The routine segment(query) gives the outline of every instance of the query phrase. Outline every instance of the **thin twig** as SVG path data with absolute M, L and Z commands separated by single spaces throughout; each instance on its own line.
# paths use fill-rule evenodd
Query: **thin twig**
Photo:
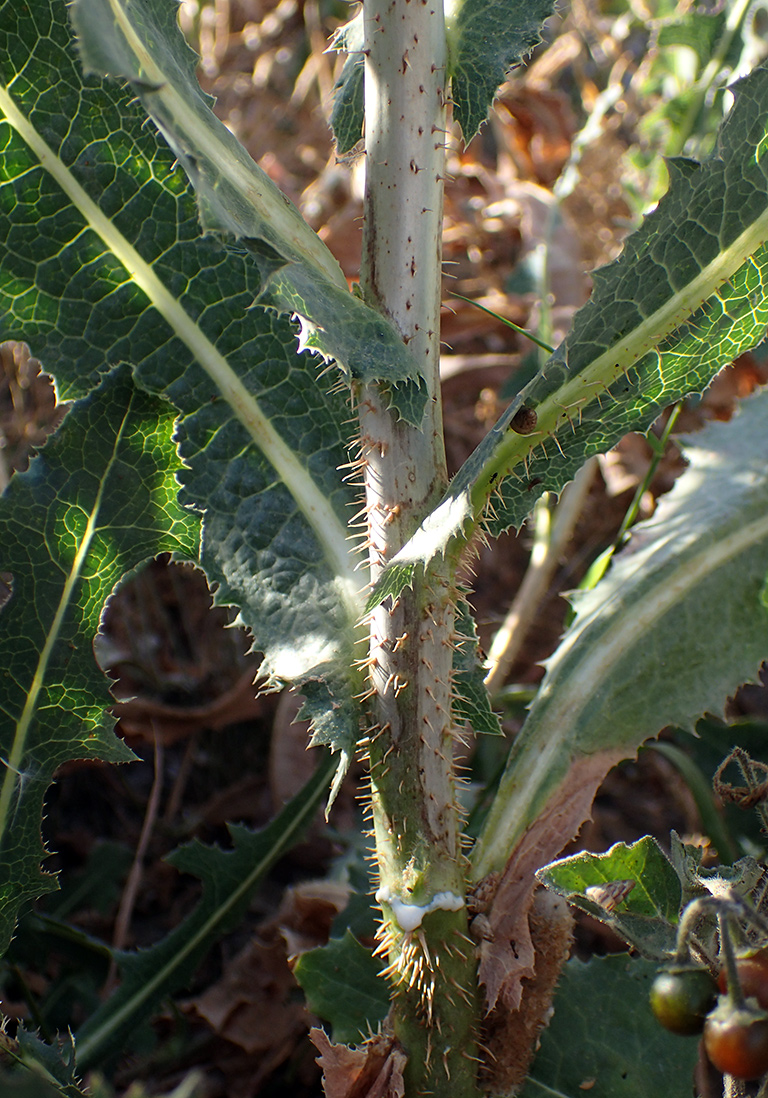
M 112 945 L 113 953 L 122 950 L 126 942 L 131 918 L 143 875 L 144 870 L 143 861 L 158 814 L 163 782 L 164 751 L 162 741 L 158 735 L 153 723 L 154 745 L 154 776 L 135 856 L 126 881 L 115 922 Z M 105 990 L 108 994 L 112 989 L 116 980 L 117 966 L 113 956 L 105 984 Z
M 489 670 L 485 680 L 486 686 L 492 695 L 502 686 L 527 634 L 531 624 L 581 513 L 592 483 L 597 466 L 596 458 L 589 458 L 574 479 L 564 490 L 556 511 L 550 535 L 540 554 L 533 554 L 526 574 L 503 624 L 495 636 L 488 658 Z
M 199 737 L 197 732 L 193 732 L 188 739 L 186 747 L 163 814 L 164 824 L 170 824 L 174 821 L 180 810 L 187 783 L 191 772 Z

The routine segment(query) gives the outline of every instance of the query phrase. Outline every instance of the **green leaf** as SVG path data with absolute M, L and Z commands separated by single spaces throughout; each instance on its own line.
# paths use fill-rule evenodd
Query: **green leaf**
M 60 1098 L 62 1092 L 53 1084 L 31 1072 L 26 1072 L 22 1075 L 13 1074 L 0 1070 L 0 1084 L 4 1098 Z M 79 1098 L 82 1092 L 75 1092 Z
M 553 1019 L 541 1035 L 541 1044 L 519 1098 L 599 1098 L 657 1098 L 662 1094 L 670 1098 L 688 1098 L 693 1092 L 693 1073 L 698 1057 L 698 1040 L 679 1037 L 663 1029 L 653 1016 L 647 999 L 657 966 L 651 962 L 620 955 L 592 959 L 587 965 L 575 958 L 566 964 L 555 997 Z
M 262 290 L 255 247 L 224 247 L 213 235 L 199 236 L 194 197 L 131 94 L 91 77 L 83 82 L 63 3 L 38 0 L 22 5 L 0 0 L 0 127 L 4 150 L 0 163 L 0 237 L 9 242 L 0 254 L 0 306 L 6 335 L 28 340 L 54 379 L 60 399 L 73 399 L 91 390 L 105 369 L 120 361 L 133 364 L 140 386 L 167 397 L 180 412 L 177 439 L 187 466 L 180 475 L 183 502 L 205 512 L 201 559 L 220 603 L 235 603 L 265 660 L 262 672 L 269 683 L 312 681 L 328 715 L 317 738 L 349 756 L 358 734 L 357 711 L 349 700 L 362 690 L 354 659 L 364 582 L 354 544 L 348 540 L 348 520 L 358 498 L 338 471 L 347 461 L 349 406 L 341 393 L 329 393 L 318 379 L 318 358 L 297 353 L 295 332 L 288 320 L 253 304 Z M 177 58 L 185 82 L 192 55 Z M 163 4 L 167 23 L 175 9 Z
M 711 59 L 726 26 L 726 14 L 724 9 L 712 14 L 695 9 L 685 13 L 682 18 L 666 23 L 659 28 L 656 44 L 660 50 L 676 46 L 687 46 L 695 52 L 699 70 L 703 69 Z M 738 53 L 731 61 L 738 60 Z
M 74 1043 L 70 1035 L 54 1044 L 47 1044 L 19 1024 L 15 1040 L 4 1033 L 0 1034 L 0 1050 L 4 1059 L 16 1061 L 20 1069 L 11 1073 L 0 1070 L 0 1083 L 4 1097 L 13 1098 L 85 1098 L 75 1074 Z
M 521 840 L 533 845 L 553 812 L 561 815 L 561 831 L 542 843 L 543 857 L 582 823 L 597 785 L 610 767 L 668 724 L 690 729 L 701 713 L 722 714 L 726 700 L 740 684 L 755 679 L 761 661 L 768 656 L 768 615 L 759 597 L 768 566 L 768 390 L 743 402 L 730 423 L 713 423 L 682 446 L 690 466 L 664 498 L 652 519 L 635 527 L 629 544 L 594 589 L 575 596 L 576 618 L 553 657 L 525 724 L 514 743 L 498 795 L 472 857 L 477 878 L 502 865 Z
M 619 260 L 593 273 L 594 289 L 590 301 L 576 314 L 571 332 L 539 374 L 525 387 L 455 477 L 442 501 L 385 569 L 369 602 L 369 607 L 412 582 L 415 571 L 439 554 L 457 555 L 480 523 L 494 536 L 514 525 L 520 527 L 541 491 L 560 491 L 589 455 L 607 450 L 629 431 L 647 430 L 662 408 L 688 394 L 703 391 L 721 367 L 762 341 L 768 322 L 768 298 L 763 291 L 768 265 L 768 67 L 760 67 L 737 86 L 737 102 L 720 131 L 716 155 L 700 164 L 679 160 L 669 162 L 672 183 L 668 194 L 627 243 Z M 520 434 L 512 424 L 523 407 L 537 416 L 534 428 Z
M 164 550 L 194 558 L 198 551 L 199 518 L 177 504 L 175 475 L 181 466 L 172 437 L 175 412 L 167 403 L 136 389 L 125 366 L 105 379 L 97 390 L 75 405 L 26 473 L 14 475 L 0 501 L 0 571 L 12 573 L 12 596 L 0 614 L 0 754 L 4 766 L 0 794 L 0 950 L 6 950 L 19 909 L 38 896 L 57 888 L 55 878 L 39 869 L 44 853 L 40 832 L 44 798 L 56 768 L 71 759 L 130 760 L 134 755 L 111 732 L 113 721 L 104 711 L 111 701 L 107 681 L 93 656 L 92 641 L 98 630 L 102 606 L 116 585 L 138 563 Z
M 362 137 L 364 120 L 364 58 L 362 54 L 364 43 L 363 16 L 362 9 L 354 18 L 335 32 L 331 42 L 331 49 L 348 54 L 339 77 L 334 87 L 334 99 L 330 121 L 339 154 L 343 155 L 351 151 Z
M 339 154 L 343 155 L 350 152 L 363 137 L 364 74 L 364 63 L 360 58 L 350 57 L 345 62 L 338 80 L 334 88 L 334 98 L 330 121 Z
M 327 284 L 317 287 L 315 273 L 301 262 L 289 262 L 280 257 L 269 247 L 248 240 L 247 246 L 254 258 L 265 287 L 256 299 L 262 307 L 272 307 L 279 312 L 294 314 L 302 320 L 299 342 L 300 350 L 317 351 L 325 360 L 334 359 L 344 370 L 348 379 L 366 383 L 377 381 L 389 396 L 391 404 L 401 418 L 416 426 L 421 424 L 426 401 L 426 382 L 416 376 L 403 344 L 393 347 L 393 328 L 385 318 L 346 290 Z
M 203 229 L 264 246 L 273 257 L 258 301 L 302 318 L 309 345 L 344 368 L 348 376 L 363 382 L 382 381 L 389 387 L 393 405 L 417 427 L 426 403 L 426 385 L 394 326 L 350 293 L 338 263 L 303 218 L 212 111 L 212 99 L 202 93 L 196 78 L 197 58 L 187 44 L 178 25 L 176 6 L 163 0 L 74 0 L 70 10 L 78 41 L 78 46 L 86 72 L 127 80 L 176 155 L 196 190 Z
M 511 68 L 519 64 L 540 40 L 540 31 L 544 22 L 555 10 L 553 0 L 459 0 L 446 12 L 446 24 L 454 117 L 461 128 L 465 143 L 469 142 L 485 121 L 496 93 Z
M 32 1069 L 33 1077 L 37 1075 L 39 1084 L 45 1083 L 50 1085 L 53 1093 L 61 1098 L 83 1098 L 84 1092 L 81 1088 L 75 1072 L 75 1055 L 74 1042 L 70 1034 L 58 1040 L 57 1045 L 47 1044 L 20 1025 L 16 1035 L 16 1054 L 21 1062 Z M 48 1092 L 39 1085 L 39 1089 L 26 1092 L 30 1098 L 47 1098 Z
M 370 949 L 365 948 L 348 929 L 343 938 L 331 939 L 327 945 L 310 950 L 300 955 L 296 962 L 294 973 L 305 993 L 310 1010 L 332 1025 L 332 1039 L 334 1043 L 354 1044 L 365 1040 L 378 1026 L 387 1015 L 390 1003 L 390 995 L 387 981 L 379 975 L 380 966 Z
M 468 723 L 476 734 L 502 735 L 502 731 L 498 715 L 492 709 L 489 694 L 484 681 L 486 671 L 478 658 L 479 648 L 475 622 L 466 600 L 460 600 L 457 608 L 456 632 L 459 639 L 454 658 L 453 719 L 458 726 Z
M 200 961 L 213 944 L 242 920 L 254 891 L 273 864 L 297 842 L 312 819 L 326 792 L 333 767 L 332 760 L 327 757 L 303 788 L 263 830 L 254 832 L 242 826 L 228 825 L 233 847 L 229 850 L 205 846 L 197 840 L 173 852 L 166 860 L 178 870 L 201 878 L 203 885 L 202 896 L 195 909 L 186 919 L 153 947 L 136 953 L 119 952 L 116 957 L 123 981 L 111 998 L 93 1015 L 76 1035 L 77 1060 L 81 1069 L 91 1066 L 121 1047 L 129 1033 L 146 1020 L 159 1002 L 188 983 Z
M 76 0 L 69 9 L 85 74 L 114 77 L 131 85 L 196 186 L 203 229 L 265 241 L 287 259 L 304 259 L 331 281 L 344 288 L 346 283 L 336 261 L 289 201 L 212 112 L 213 98 L 203 93 L 195 76 L 199 59 L 180 32 L 175 5 L 158 0 L 110 0 Z
M 671 863 L 654 838 L 647 836 L 632 845 L 617 843 L 604 854 L 581 853 L 556 861 L 537 873 L 538 880 L 577 907 L 610 926 L 614 931 L 644 956 L 655 959 L 664 959 L 674 953 L 682 896 L 681 882 Z M 606 886 L 618 882 L 633 882 L 631 889 L 614 907 L 610 889 L 602 893 Z

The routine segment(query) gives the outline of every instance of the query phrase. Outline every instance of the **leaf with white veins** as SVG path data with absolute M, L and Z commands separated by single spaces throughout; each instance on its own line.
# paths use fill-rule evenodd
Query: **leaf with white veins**
M 349 152 L 363 136 L 364 110 L 364 99 L 363 14 L 362 9 L 355 17 L 335 32 L 330 49 L 348 54 L 334 88 L 334 98 L 330 122 L 337 145 L 338 152 L 342 155 Z
M 111 701 L 107 682 L 91 650 L 102 607 L 115 586 L 131 568 L 158 552 L 169 551 L 194 558 L 198 549 L 199 518 L 177 504 L 175 474 L 181 464 L 171 437 L 175 413 L 168 404 L 135 388 L 128 370 L 123 366 L 73 409 L 26 473 L 14 475 L 0 501 L 0 570 L 12 574 L 12 596 L 0 613 L 0 753 L 3 765 L 0 787 L 0 953 L 7 948 L 20 907 L 57 886 L 55 877 L 39 870 L 45 853 L 41 840 L 43 801 L 56 769 L 71 759 L 130 760 L 134 755 L 111 731 L 113 721 L 105 712 Z
M 211 109 L 212 99 L 201 91 L 196 76 L 197 58 L 185 40 L 178 25 L 176 4 L 163 0 L 74 0 L 70 12 L 78 38 L 78 46 L 86 72 L 127 80 L 183 166 L 197 193 L 203 229 L 233 236 L 237 240 L 260 242 L 275 254 L 271 273 L 265 277 L 259 300 L 282 311 L 299 315 L 312 333 L 312 345 L 328 359 L 335 359 L 348 375 L 364 383 L 379 381 L 388 386 L 392 405 L 418 427 L 426 401 L 426 387 L 413 360 L 392 324 L 351 294 L 337 261 L 287 198 L 253 160 Z
M 466 145 L 474 137 L 485 120 L 497 91 L 511 68 L 519 63 L 538 44 L 542 25 L 555 9 L 554 0 L 456 0 L 446 6 L 446 24 L 454 117 L 460 126 Z
M 103 371 L 118 362 L 131 362 L 141 386 L 167 397 L 181 413 L 176 433 L 184 460 L 182 501 L 205 512 L 201 561 L 217 590 L 218 603 L 235 603 L 265 658 L 264 673 L 273 682 L 310 682 L 317 737 L 348 757 L 357 736 L 357 713 L 350 700 L 361 688 L 353 657 L 364 581 L 347 527 L 357 497 L 337 471 L 347 460 L 347 403 L 318 384 L 318 359 L 296 352 L 296 334 L 286 318 L 252 305 L 262 287 L 252 252 L 199 235 L 193 195 L 128 92 L 92 78 L 83 83 L 63 2 L 5 3 L 0 6 L 0 234 L 8 242 L 0 257 L 0 311 L 4 316 L 4 335 L 28 340 L 55 380 L 59 397 L 71 400 L 91 391 Z
M 701 164 L 682 160 L 670 161 L 671 188 L 656 209 L 627 241 L 621 257 L 593 274 L 594 288 L 590 301 L 577 313 L 567 339 L 520 394 L 456 475 L 442 501 L 385 569 L 369 602 L 369 608 L 410 584 L 416 571 L 437 555 L 457 555 L 480 524 L 493 535 L 522 524 L 538 495 L 547 490 L 559 492 L 590 454 L 607 451 L 627 432 L 646 430 L 664 407 L 688 394 L 703 391 L 720 368 L 761 341 L 768 325 L 768 299 L 764 287 L 768 267 L 768 66 L 761 66 L 736 87 L 736 104 L 721 129 L 716 154 Z

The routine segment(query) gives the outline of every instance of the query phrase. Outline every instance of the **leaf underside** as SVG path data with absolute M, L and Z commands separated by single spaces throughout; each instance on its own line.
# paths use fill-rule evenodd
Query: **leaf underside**
M 755 680 L 761 661 L 768 657 L 768 611 L 762 602 L 768 557 L 768 390 L 741 403 L 739 413 L 728 423 L 714 422 L 682 445 L 690 466 L 663 499 L 652 519 L 635 527 L 629 544 L 594 589 L 573 597 L 577 616 L 546 668 L 546 675 L 524 725 L 514 743 L 496 802 L 471 858 L 478 878 L 501 865 L 527 832 L 526 843 L 535 841 L 536 823 L 556 812 L 567 792 L 569 775 L 579 759 L 588 760 L 596 782 L 619 758 L 633 756 L 640 744 L 669 724 L 691 729 L 701 713 L 723 714 L 726 701 L 742 683 Z
M 446 17 L 453 116 L 460 127 L 466 144 L 473 138 L 485 121 L 498 90 L 510 69 L 519 64 L 541 40 L 540 31 L 545 21 L 555 10 L 554 0 L 460 0 Z
M 476 624 L 466 600 L 460 600 L 457 608 L 456 631 L 459 640 L 454 656 L 453 701 L 453 721 L 459 727 L 467 723 L 476 734 L 502 735 L 502 731 L 499 719 L 492 709 L 489 694 L 484 682 L 485 671 L 480 660 Z
M 334 98 L 330 121 L 339 154 L 343 155 L 351 151 L 363 136 L 364 106 L 364 45 L 363 14 L 362 9 L 352 20 L 337 30 L 332 39 L 331 46 L 333 50 L 348 54 L 334 88 Z

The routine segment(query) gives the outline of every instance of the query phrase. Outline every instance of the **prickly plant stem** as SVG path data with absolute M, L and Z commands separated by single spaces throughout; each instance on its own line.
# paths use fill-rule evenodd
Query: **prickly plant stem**
M 375 728 L 370 737 L 371 798 L 383 920 L 381 942 L 393 991 L 392 1023 L 407 1054 L 406 1098 L 430 1095 L 473 1098 L 477 1095 L 475 1034 L 479 1016 L 475 952 L 467 933 L 466 882 L 454 788 L 451 695 L 455 592 L 447 564 L 439 563 L 393 604 L 379 607 L 370 620 L 369 668 Z M 445 119 L 445 36 L 442 5 L 431 0 L 364 0 L 365 41 L 366 203 L 361 284 L 365 300 L 393 320 L 426 379 L 429 397 L 423 422 L 417 430 L 391 415 L 385 395 L 373 386 L 361 390 L 359 401 L 362 454 L 365 466 L 370 565 L 374 579 L 441 496 L 447 483 L 439 389 L 439 327 Z

